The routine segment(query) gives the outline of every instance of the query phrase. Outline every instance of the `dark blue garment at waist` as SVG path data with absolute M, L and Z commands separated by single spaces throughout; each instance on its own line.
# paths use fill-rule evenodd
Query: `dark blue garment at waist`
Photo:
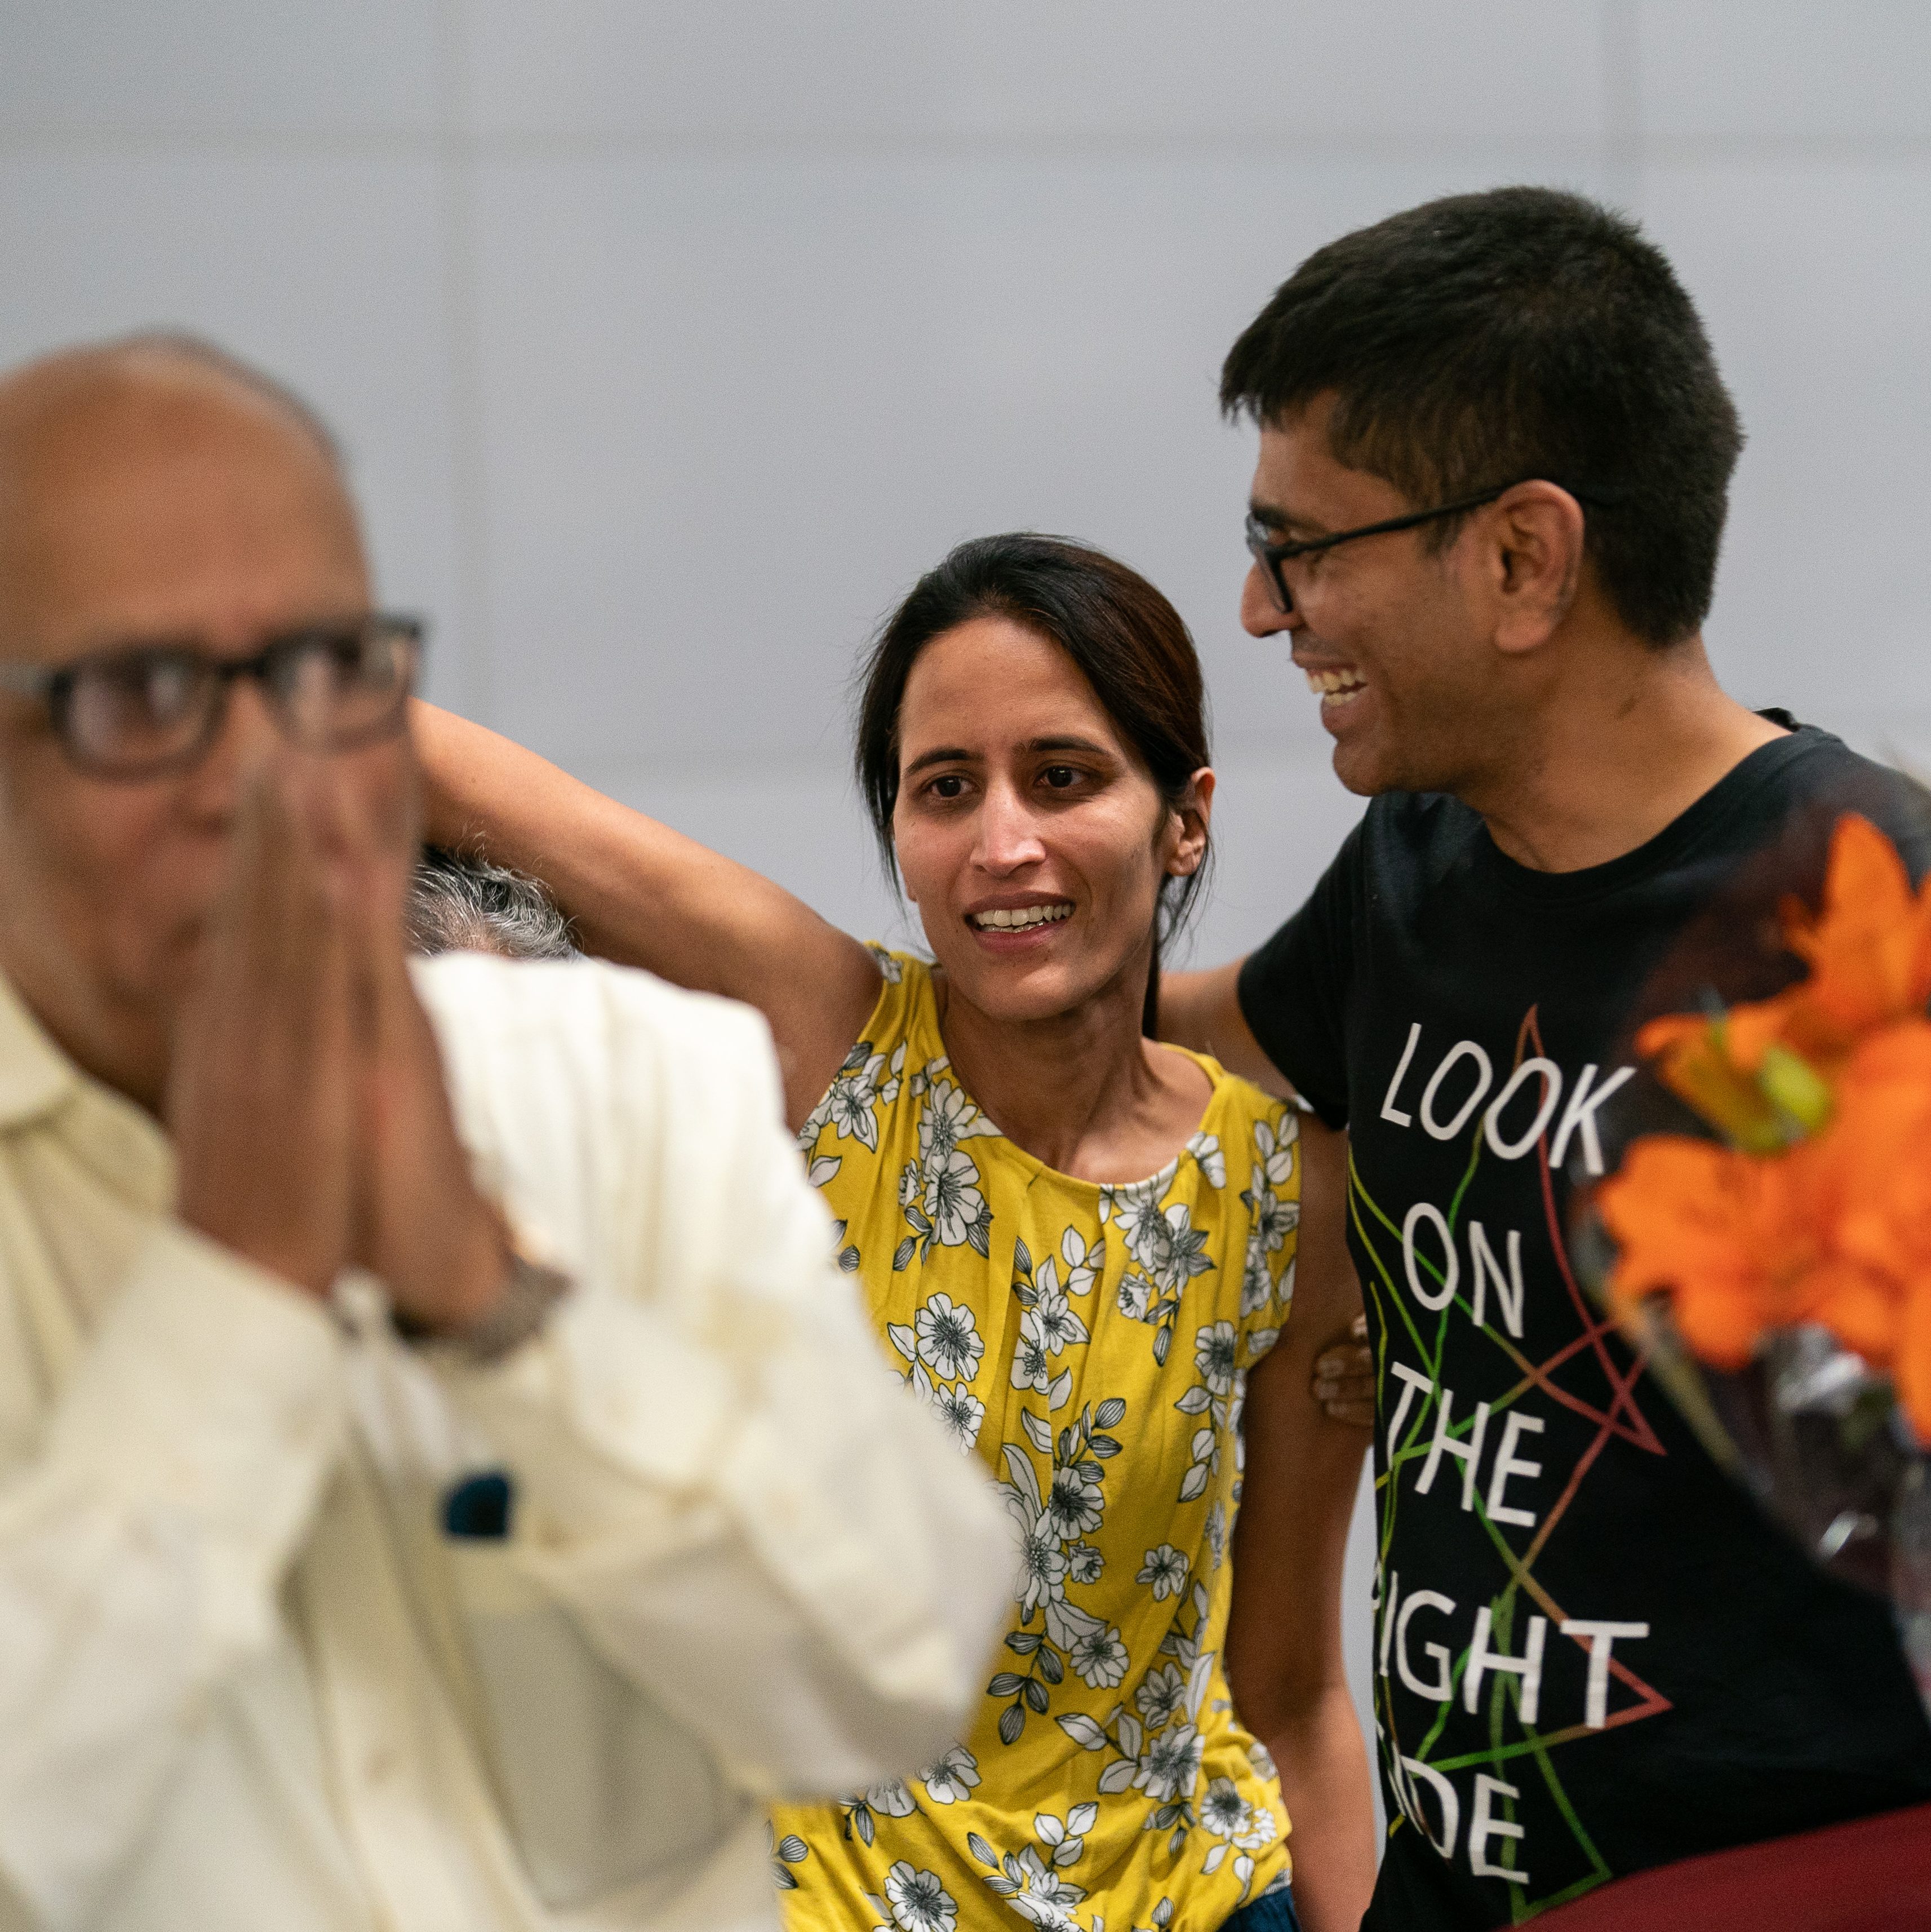
M 1300 1932 L 1300 1924 L 1294 1907 L 1291 1889 L 1283 1887 L 1250 1903 L 1225 1924 L 1223 1932 Z

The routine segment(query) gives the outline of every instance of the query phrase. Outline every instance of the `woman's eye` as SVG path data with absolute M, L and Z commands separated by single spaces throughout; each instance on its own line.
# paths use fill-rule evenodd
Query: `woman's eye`
M 1053 766 L 1045 768 L 1042 774 L 1044 782 L 1052 788 L 1065 789 L 1077 783 L 1080 775 L 1075 768 L 1065 766 Z
M 946 775 L 934 780 L 929 788 L 931 795 L 942 800 L 955 800 L 962 796 L 965 788 L 965 781 L 958 775 Z

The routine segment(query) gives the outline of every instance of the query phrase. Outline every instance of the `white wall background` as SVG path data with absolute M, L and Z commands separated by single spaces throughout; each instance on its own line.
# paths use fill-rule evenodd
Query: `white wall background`
M 1249 946 L 1296 904 L 1357 810 L 1332 781 L 1314 708 L 1278 649 L 1246 639 L 1234 622 L 1250 436 L 1216 420 L 1216 365 L 1234 334 L 1304 253 L 1337 232 L 1432 194 L 1525 179 L 1580 186 L 1641 214 L 1697 295 L 1750 430 L 1710 637 L 1732 689 L 1931 763 L 1931 661 L 1924 620 L 1931 477 L 1931 6 L 1903 0 L 0 0 L 0 362 L 70 339 L 165 322 L 208 332 L 304 389 L 346 437 L 388 598 L 436 615 L 432 693 L 777 877 L 862 932 L 895 929 L 844 775 L 847 675 L 867 631 L 919 572 L 964 535 L 1030 525 L 1096 540 L 1150 573 L 1180 604 L 1209 667 L 1222 776 L 1219 890 L 1199 928 L 1204 957 Z M 1365 1658 L 1366 1587 L 1357 1560 L 1352 1638 Z

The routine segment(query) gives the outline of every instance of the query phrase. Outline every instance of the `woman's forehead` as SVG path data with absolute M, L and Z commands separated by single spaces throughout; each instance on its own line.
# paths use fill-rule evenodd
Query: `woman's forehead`
M 1120 750 L 1120 734 L 1084 673 L 1060 646 L 1009 617 L 982 616 L 937 638 L 920 655 L 909 674 L 901 707 L 898 736 L 903 758 L 916 758 L 940 740 L 982 756 L 1054 736 L 1078 736 Z

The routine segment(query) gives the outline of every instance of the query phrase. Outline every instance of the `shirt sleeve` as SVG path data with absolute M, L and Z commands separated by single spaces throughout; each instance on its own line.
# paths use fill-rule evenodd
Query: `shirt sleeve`
M 1237 991 L 1243 1013 L 1257 1041 L 1278 1070 L 1330 1128 L 1344 1129 L 1349 1118 L 1345 1028 L 1346 999 L 1352 971 L 1365 830 L 1357 826 L 1304 905 L 1244 962 Z
M 223 1676 L 270 1645 L 278 1628 L 277 1593 L 346 1429 L 339 1331 L 319 1304 L 177 1225 L 165 1224 L 147 1241 L 52 1414 L 39 1453 L 0 1485 L 0 1923 L 62 1928 L 91 1925 L 158 1810 L 177 1760 Z
M 583 1281 L 538 1342 L 499 1370 L 460 1375 L 455 1397 L 507 1459 L 518 1487 L 512 1556 L 545 1592 L 569 1608 L 604 1658 L 711 1746 L 738 1784 L 760 1796 L 827 1796 L 931 1762 L 953 1739 L 977 1694 L 1013 1574 L 1011 1540 L 986 1479 L 888 1372 L 850 1281 L 833 1264 L 830 1223 L 781 1125 L 775 1064 L 761 1022 L 712 1003 L 702 1062 L 673 1068 L 619 1038 L 615 1090 L 658 1124 L 655 1154 L 637 1144 L 639 1120 L 615 1126 L 613 1142 L 635 1148 L 634 1174 L 651 1176 L 639 1218 L 669 1217 L 674 1233 L 641 1240 L 619 1278 Z

